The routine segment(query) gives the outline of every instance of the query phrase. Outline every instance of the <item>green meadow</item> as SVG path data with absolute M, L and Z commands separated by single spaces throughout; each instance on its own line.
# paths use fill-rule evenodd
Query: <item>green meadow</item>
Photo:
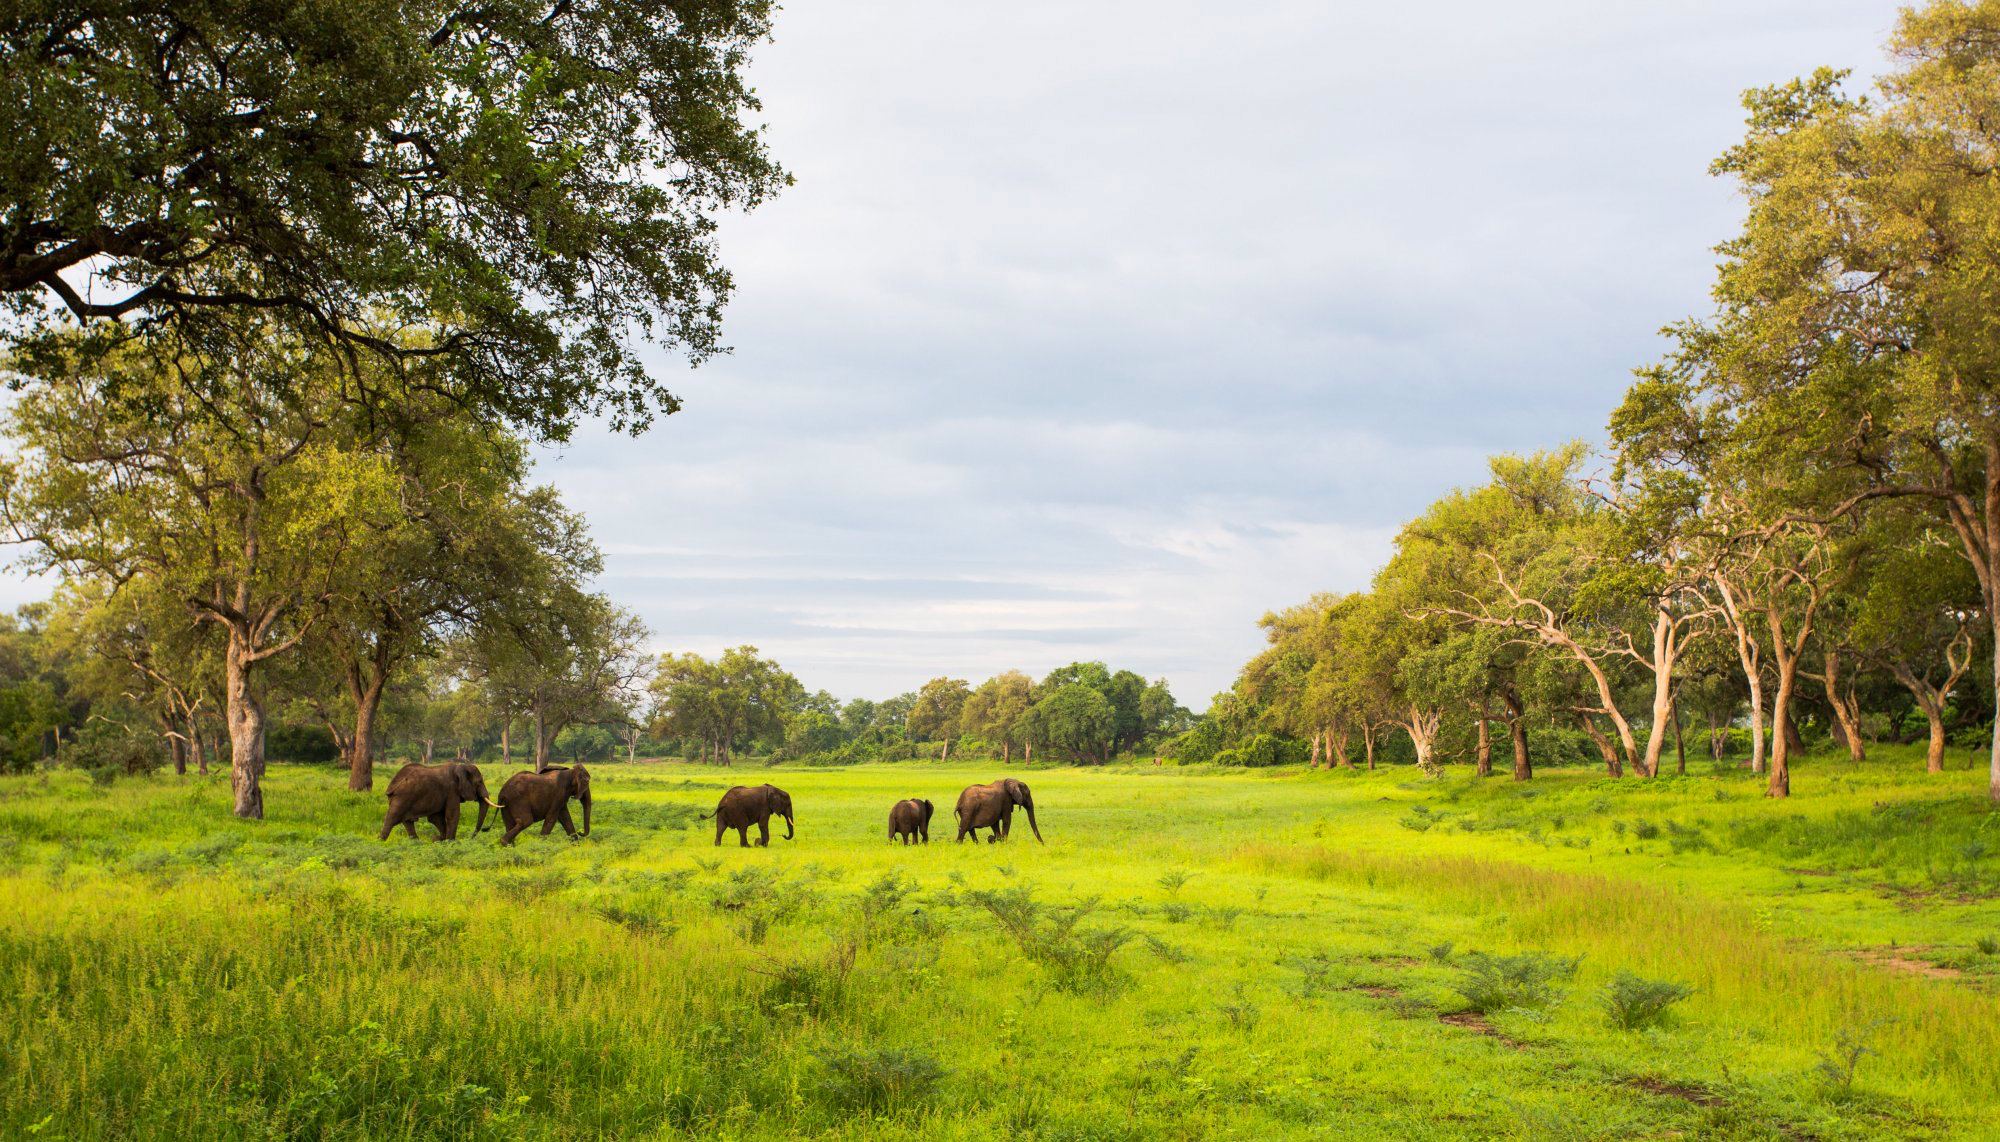
M 1526 784 L 1402 768 L 1368 771 L 1011 768 L 1031 783 L 1046 845 L 1035 845 L 1020 817 L 1008 843 L 954 845 L 950 806 L 963 785 L 1002 775 L 999 763 L 811 769 L 638 764 L 594 769 L 596 832 L 580 842 L 528 833 L 509 850 L 490 832 L 449 844 L 375 839 L 383 798 L 346 793 L 340 772 L 274 765 L 262 823 L 231 818 L 227 779 L 136 778 L 101 787 L 74 771 L 0 781 L 0 1137 L 12 1139 L 1227 1139 L 2000 1138 L 2000 819 L 1961 756 L 1943 776 L 1925 776 L 1919 754 L 1883 748 L 1865 765 L 1818 757 L 1799 767 L 1789 803 L 1759 797 L 1761 780 L 1727 767 L 1649 782 L 1552 769 Z M 770 780 L 795 797 L 798 839 L 744 851 L 697 819 L 729 785 Z M 906 795 L 938 803 L 928 847 L 889 844 L 887 808 Z

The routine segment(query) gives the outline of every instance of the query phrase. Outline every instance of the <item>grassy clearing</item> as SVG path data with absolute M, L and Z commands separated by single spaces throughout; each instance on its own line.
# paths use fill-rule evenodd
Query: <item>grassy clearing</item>
M 954 845 L 942 814 L 929 847 L 890 846 L 885 814 L 904 795 L 949 802 L 998 765 L 788 771 L 609 766 L 596 773 L 598 833 L 582 843 L 529 835 L 503 851 L 490 833 L 455 845 L 372 840 L 382 803 L 347 795 L 337 774 L 275 767 L 263 824 L 228 817 L 226 782 L 135 780 L 101 788 L 70 774 L 0 783 L 0 1017 L 18 1031 L 0 1055 L 0 1136 L 50 1138 L 988 1138 L 1768 1138 L 1991 1137 L 2000 1102 L 2000 831 L 1972 773 L 1926 778 L 1916 757 L 1888 751 L 1861 768 L 1824 760 L 1801 767 L 1791 804 L 1768 803 L 1735 771 L 1645 783 L 1550 771 L 1527 787 L 1458 775 L 1054 769 L 1029 771 L 1048 844 Z M 772 779 L 794 793 L 800 839 L 764 850 L 710 847 L 705 812 L 728 784 Z M 1612 996 L 1660 1003 L 1629 1031 Z

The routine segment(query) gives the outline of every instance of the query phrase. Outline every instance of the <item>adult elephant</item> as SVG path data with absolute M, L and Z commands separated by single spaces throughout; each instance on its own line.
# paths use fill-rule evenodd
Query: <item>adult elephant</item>
M 920 837 L 923 843 L 928 844 L 928 824 L 934 812 L 934 805 L 930 800 L 906 799 L 896 803 L 892 808 L 889 818 L 889 838 L 893 841 L 900 837 L 906 845 L 913 843 Z
M 546 836 L 560 823 L 570 838 L 589 835 L 592 806 L 589 774 L 582 764 L 570 767 L 552 766 L 541 772 L 523 771 L 509 778 L 501 790 L 499 805 L 502 821 L 507 827 L 500 843 L 510 846 L 518 834 L 536 821 L 543 822 L 542 835 Z M 573 823 L 568 808 L 568 801 L 579 800 L 582 811 L 581 835 Z
M 1004 778 L 988 784 L 968 786 L 959 796 L 955 811 L 959 821 L 957 841 L 962 842 L 969 833 L 976 835 L 976 829 L 991 827 L 988 843 L 993 843 L 1009 835 L 1014 808 L 1018 806 L 1024 809 L 1038 843 L 1045 843 L 1039 833 L 1032 797 L 1026 784 L 1014 778 Z
M 782 815 L 786 824 L 786 840 L 794 839 L 793 809 L 789 794 L 773 785 L 767 784 L 757 787 L 734 786 L 724 794 L 713 813 L 702 815 L 701 819 L 715 818 L 716 824 L 714 845 L 720 846 L 724 832 L 729 829 L 738 830 L 740 847 L 749 847 L 748 828 L 754 823 L 759 830 L 758 846 L 767 846 L 770 838 L 769 821 L 773 815 Z
M 403 826 L 413 840 L 417 837 L 415 821 L 426 818 L 437 828 L 439 840 L 456 840 L 462 802 L 476 801 L 479 805 L 475 834 L 486 828 L 487 809 L 496 807 L 488 795 L 481 771 L 474 764 L 456 762 L 430 766 L 415 764 L 404 765 L 393 777 L 387 787 L 387 812 L 378 840 L 386 840 L 397 825 Z

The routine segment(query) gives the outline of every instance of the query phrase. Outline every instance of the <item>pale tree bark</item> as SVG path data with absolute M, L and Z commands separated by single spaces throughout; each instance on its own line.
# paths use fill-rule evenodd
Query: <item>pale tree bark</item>
M 1477 734 L 1475 760 L 1475 774 L 1481 778 L 1490 776 L 1492 771 L 1492 745 L 1490 727 L 1490 712 L 1483 700 L 1472 707 L 1477 722 Z
M 1364 743 L 1366 768 L 1371 771 L 1376 770 L 1376 743 L 1377 725 L 1371 720 L 1364 720 L 1362 724 Z
M 1807 642 L 1813 632 L 1816 613 L 1823 597 L 1820 586 L 1809 576 L 1788 572 L 1782 578 L 1793 578 L 1808 591 L 1807 602 L 1791 636 L 1787 637 L 1780 608 L 1774 605 L 1765 609 L 1777 677 L 1777 688 L 1772 709 L 1774 728 L 1769 781 L 1766 795 L 1778 798 L 1788 797 L 1790 753 L 1796 744 L 1790 706 Z
M 1413 703 L 1408 706 L 1405 718 L 1397 722 L 1409 736 L 1415 753 L 1418 767 L 1427 773 L 1437 773 L 1439 768 L 1433 757 L 1435 737 L 1443 716 L 1443 710 L 1425 710 Z
M 1328 768 L 1332 768 L 1337 763 L 1341 768 L 1354 769 L 1349 751 L 1351 732 L 1343 722 L 1338 729 L 1329 729 L 1325 731 L 1328 744 Z
M 1761 667 L 1762 649 L 1739 601 L 1741 588 L 1719 572 L 1713 574 L 1723 606 L 1723 612 L 1734 637 L 1738 653 L 1739 664 L 1744 674 L 1749 693 L 1751 746 L 1750 769 L 1756 775 L 1764 772 L 1766 755 L 1765 720 L 1763 677 Z
M 1490 565 L 1495 583 L 1506 593 L 1513 613 L 1502 615 L 1451 608 L 1436 608 L 1431 612 L 1532 635 L 1535 642 L 1568 655 L 1586 671 L 1597 692 L 1600 712 L 1613 724 L 1625 761 L 1637 775 L 1656 776 L 1670 699 L 1673 672 L 1682 650 L 1700 632 L 1692 625 L 1708 612 L 1706 607 L 1677 613 L 1672 602 L 1689 593 L 1685 587 L 1673 588 L 1655 602 L 1650 634 L 1650 654 L 1641 650 L 1629 632 L 1618 632 L 1622 646 L 1589 647 L 1566 630 L 1555 610 L 1539 598 L 1523 595 L 1512 583 L 1490 552 L 1480 556 Z M 1599 658 L 1615 657 L 1631 658 L 1654 675 L 1653 721 L 1643 753 L 1629 722 L 1618 705 L 1613 686 Z
M 1862 738 L 1860 703 L 1850 684 L 1843 685 L 1841 653 L 1830 641 L 1822 638 L 1823 673 L 1806 675 L 1821 684 L 1836 721 L 1836 725 L 1853 762 L 1865 761 L 1865 748 Z
M 1972 663 L 1973 646 L 1971 632 L 1962 625 L 1947 647 L 1945 656 L 1947 676 L 1942 684 L 1933 685 L 1927 676 L 1920 675 L 1905 661 L 1893 660 L 1888 663 L 1892 676 L 1911 693 L 1928 720 L 1929 742 L 1927 753 L 1927 772 L 1935 774 L 1942 773 L 1946 739 L 1944 716 L 1945 704 Z
M 1623 774 L 1621 760 L 1612 743 L 1595 722 L 1589 711 L 1578 711 L 1578 722 L 1597 747 L 1606 766 L 1608 776 L 1619 777 Z

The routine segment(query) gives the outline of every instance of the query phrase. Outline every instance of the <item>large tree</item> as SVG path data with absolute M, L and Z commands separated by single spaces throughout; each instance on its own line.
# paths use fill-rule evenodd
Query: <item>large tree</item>
M 1010 763 L 1013 747 L 1026 741 L 1021 720 L 1032 704 L 1034 681 L 1023 672 L 1010 670 L 988 679 L 968 695 L 961 711 L 961 732 L 978 736 L 1002 745 L 1004 765 Z
M 109 5 L 81 0 L 36 0 L 0 17 L 0 301 L 17 344 L 34 345 L 71 317 L 111 337 L 142 330 L 198 338 L 227 331 L 246 312 L 389 363 L 426 362 L 454 395 L 547 436 L 563 436 L 580 414 L 600 410 L 634 428 L 677 403 L 640 365 L 635 333 L 698 360 L 718 350 L 718 319 L 731 285 L 712 238 L 721 211 L 756 204 L 787 182 L 746 117 L 759 107 L 743 76 L 749 48 L 769 35 L 770 0 L 345 0 L 341 3 L 178 1 Z M 416 340 L 383 333 L 415 324 L 434 331 Z
M 2000 635 L 2000 340 L 1993 327 L 2000 303 L 2000 198 L 1993 179 L 2000 151 L 2000 0 L 1941 0 L 1903 11 L 1889 45 L 1897 66 L 1880 80 L 1878 99 L 1850 97 L 1833 71 L 1747 94 L 1747 137 L 1717 161 L 1716 170 L 1739 180 L 1750 205 L 1743 231 L 1722 247 L 1715 318 L 1679 331 L 1700 383 L 1721 402 L 1767 412 L 1768 422 L 1817 445 L 1816 463 L 1851 470 L 1869 481 L 1851 500 L 1901 496 L 1927 505 L 1950 530 L 1979 582 L 1989 631 Z M 1989 795 L 2000 802 L 2000 733 L 1992 735 Z M 2000 638 L 1994 639 L 1993 678 L 2000 684 Z
M 29 563 L 122 589 L 163 592 L 186 607 L 190 619 L 222 630 L 222 682 L 237 816 L 261 817 L 265 716 L 259 665 L 294 648 L 318 622 L 360 553 L 404 515 L 392 460 L 372 447 L 371 419 L 340 397 L 344 382 L 324 356 L 277 336 L 241 343 L 241 355 L 226 360 L 200 355 L 159 356 L 134 346 L 103 356 L 67 346 L 72 364 L 56 381 L 28 388 L 8 412 L 5 430 L 22 452 L 0 472 L 0 513 L 15 537 L 30 544 Z

